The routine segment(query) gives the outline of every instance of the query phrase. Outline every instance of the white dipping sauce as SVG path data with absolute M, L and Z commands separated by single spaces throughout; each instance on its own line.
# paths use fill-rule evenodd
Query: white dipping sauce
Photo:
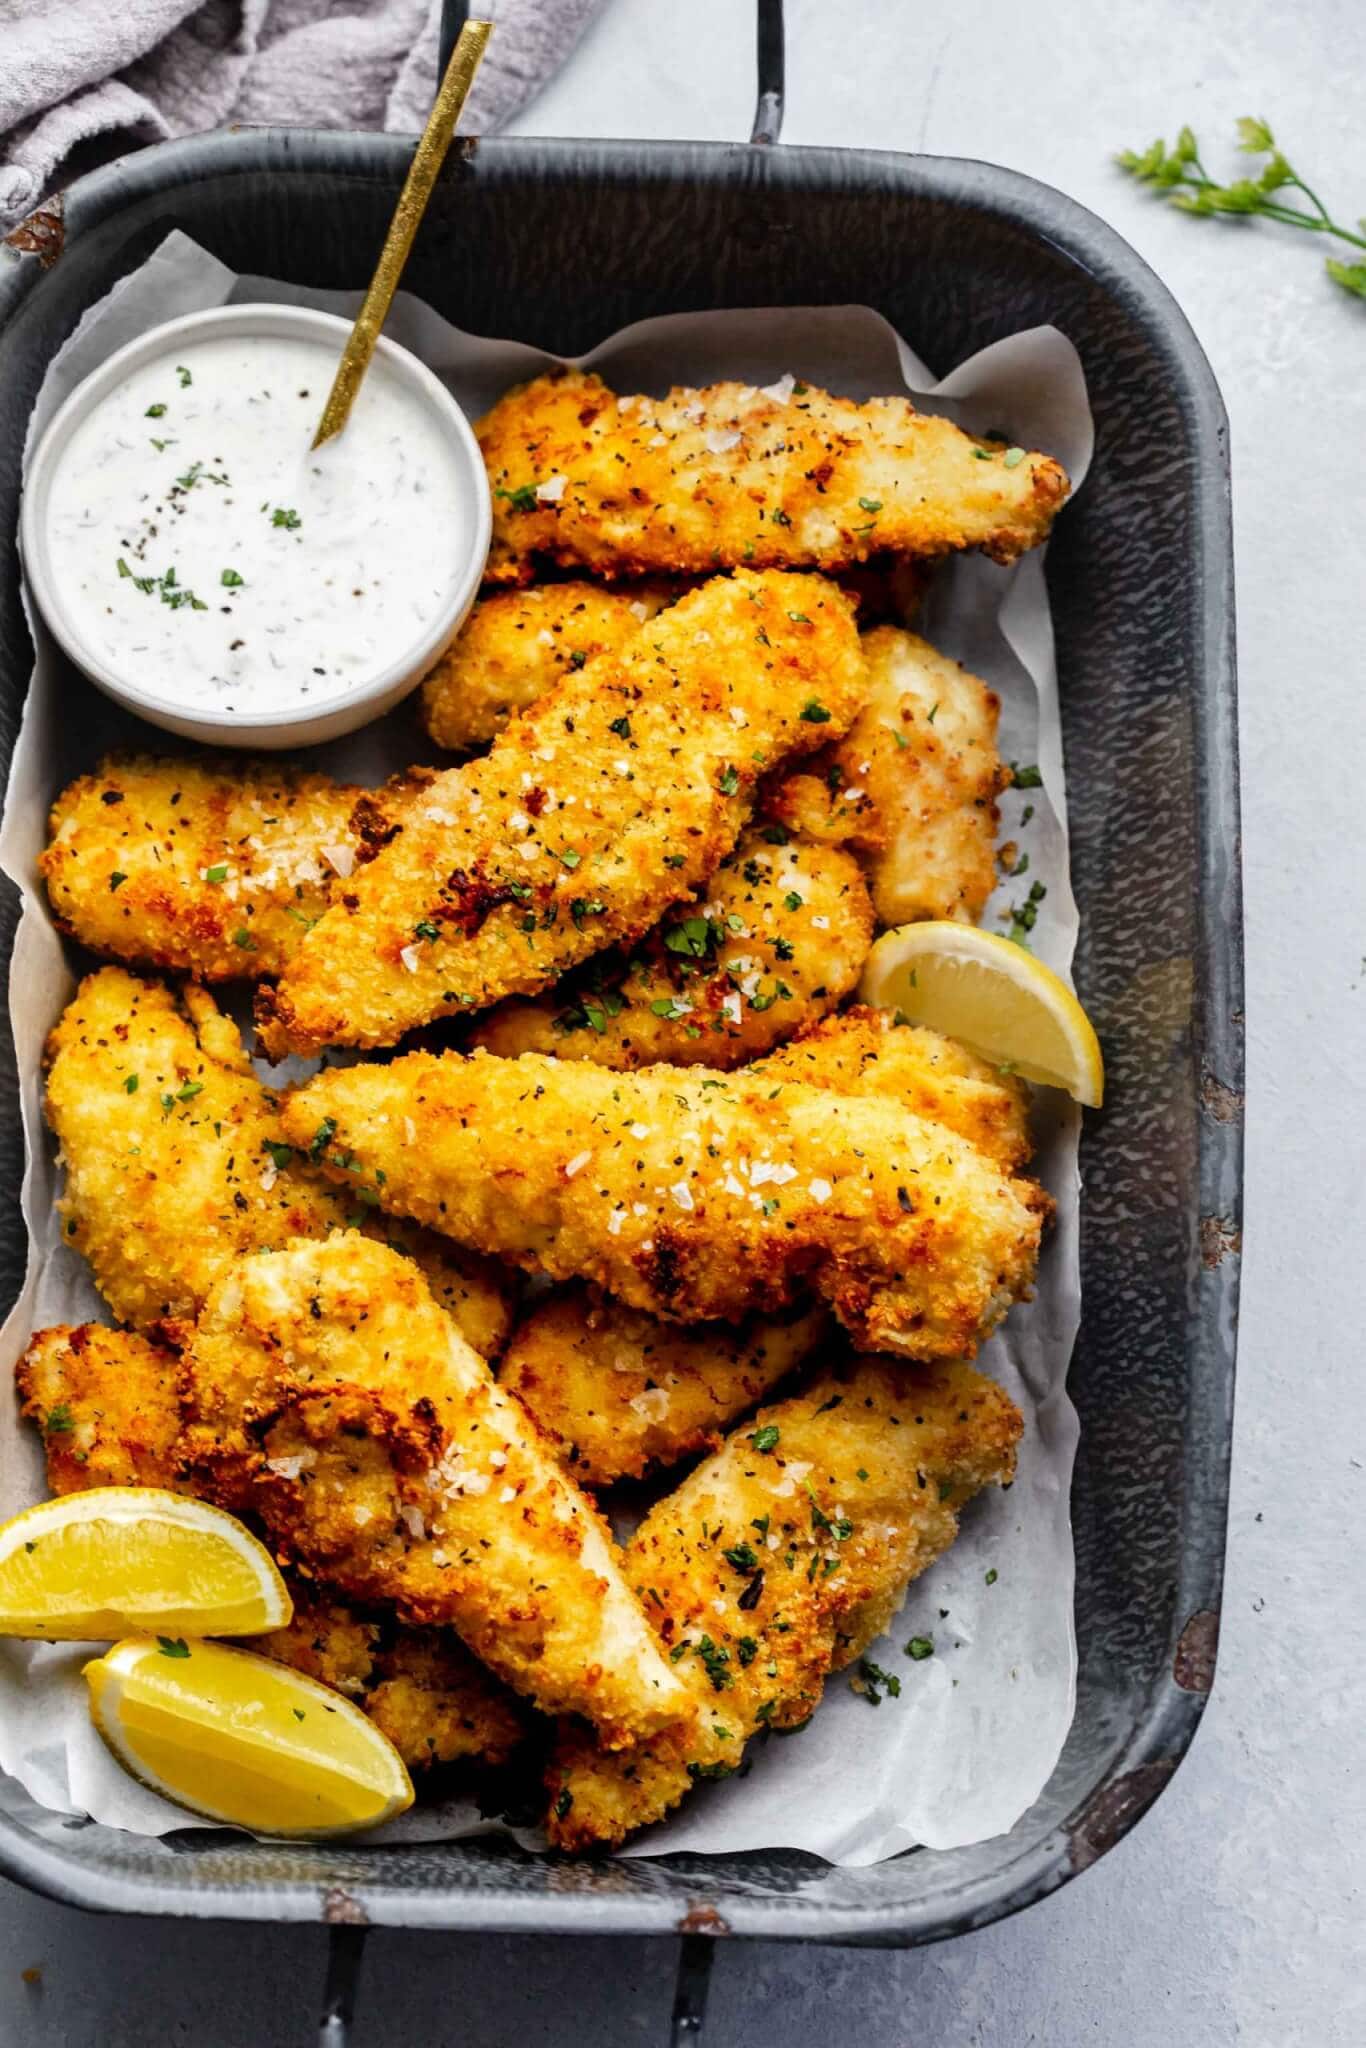
M 108 665 L 156 696 L 190 707 L 257 715 L 321 706 L 377 675 L 417 646 L 441 609 L 472 539 L 456 458 L 419 400 L 378 355 L 371 363 L 344 431 L 317 451 L 310 448 L 340 350 L 296 336 L 245 336 L 181 343 L 100 400 L 72 434 L 58 461 L 47 498 L 46 531 L 51 571 L 72 627 Z

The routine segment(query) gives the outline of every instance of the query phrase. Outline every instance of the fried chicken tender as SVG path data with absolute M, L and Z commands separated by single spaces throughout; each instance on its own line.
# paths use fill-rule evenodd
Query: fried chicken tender
M 718 868 L 700 902 L 681 906 L 628 954 L 600 956 L 546 997 L 504 1003 L 479 1022 L 469 1042 L 508 1057 L 535 1050 L 624 1070 L 655 1063 L 729 1068 L 747 1062 L 830 1010 L 856 983 L 874 935 L 872 910 L 858 862 L 840 849 L 793 842 L 777 846 L 752 829 Z
M 907 398 L 879 398 L 860 404 L 784 378 L 765 390 L 725 382 L 700 390 L 676 388 L 664 399 L 615 395 L 592 373 L 572 371 L 544 376 L 508 392 L 476 428 L 494 494 L 493 542 L 486 573 L 493 583 L 529 582 L 537 556 L 604 575 L 710 573 L 718 566 L 842 569 L 884 553 L 931 557 L 974 546 L 1005 563 L 1043 540 L 1069 489 L 1066 474 L 1052 458 L 973 439 L 945 419 L 920 413 Z
M 454 1626 L 489 1667 L 549 1712 L 576 1712 L 592 1720 L 608 1746 L 654 1732 L 691 1707 L 684 1688 L 665 1662 L 621 1576 L 609 1531 L 516 1400 L 501 1388 L 436 1303 L 413 1262 L 354 1233 L 237 1260 L 214 1286 L 186 1354 L 187 1464 L 211 1491 L 219 1474 L 235 1500 L 248 1473 L 252 1505 L 276 1543 L 354 1600 L 393 1607 L 409 1623 Z
M 470 1757 L 490 1766 L 504 1763 L 525 1735 L 526 1719 L 519 1703 L 447 1631 L 412 1629 L 367 1617 L 296 1574 L 288 1575 L 294 1616 L 285 1627 L 243 1644 L 353 1697 L 395 1744 L 411 1771 Z M 192 1490 L 181 1468 L 180 1360 L 174 1350 L 131 1332 L 91 1324 L 36 1332 L 15 1371 L 22 1411 L 43 1433 L 49 1488 L 58 1495 L 110 1485 Z
M 647 621 L 674 601 L 679 591 L 669 584 L 643 583 L 616 590 L 577 580 L 494 594 L 476 604 L 454 645 L 424 680 L 420 699 L 425 731 L 437 746 L 463 752 L 487 744 L 503 729 L 512 713 L 527 708 L 572 670 L 582 668 L 588 659 L 623 648 Z
M 789 1080 L 850 1095 L 878 1095 L 895 1102 L 915 1116 L 945 1127 L 994 1161 L 1008 1175 L 1024 1167 L 1033 1150 L 1029 1127 L 1029 1092 L 1025 1084 L 935 1030 L 898 1022 L 891 1011 L 855 1006 L 839 1015 L 815 1023 L 754 1066 L 771 1083 Z
M 699 1708 L 695 1721 L 608 1757 L 595 1747 L 589 1730 L 566 1722 L 548 1778 L 551 1843 L 569 1851 L 616 1843 L 671 1811 L 699 1778 L 729 1776 L 760 1729 L 798 1729 L 817 1707 L 827 1675 L 858 1656 L 888 1623 L 912 1581 L 954 1542 L 961 1508 L 985 1485 L 1010 1481 L 1023 1420 L 1003 1390 L 960 1362 L 915 1372 L 866 1360 L 847 1372 L 824 1374 L 795 1397 L 761 1411 L 647 1516 L 624 1551 L 627 1573 Z
M 111 757 L 61 792 L 50 813 L 50 842 L 39 863 L 58 927 L 98 953 L 214 981 L 278 974 L 326 908 L 336 879 L 350 875 L 361 846 L 351 815 L 364 791 L 281 763 Z
M 285 1134 L 337 1179 L 369 1186 L 382 1206 L 553 1278 L 589 1278 L 634 1307 L 688 1322 L 782 1311 L 808 1286 L 832 1305 L 859 1347 L 928 1359 L 971 1354 L 1032 1280 L 1046 1199 L 1031 1183 L 1012 1180 L 967 1142 L 885 1100 L 789 1082 L 775 1093 L 767 1077 L 653 1067 L 629 1075 L 531 1054 L 512 1061 L 481 1054 L 409 1055 L 390 1064 L 327 1070 L 285 1102 Z
M 639 631 L 627 647 L 572 672 L 499 735 L 488 755 L 437 775 L 395 834 L 305 939 L 275 989 L 262 990 L 257 1019 L 271 1056 L 338 1045 L 390 1045 L 415 1026 L 511 995 L 537 993 L 573 965 L 612 944 L 636 939 L 711 874 L 735 843 L 752 810 L 760 761 L 772 766 L 848 729 L 867 687 L 849 599 L 822 578 L 748 575 L 710 580 Z
M 190 984 L 179 997 L 164 985 L 110 966 L 86 978 L 49 1038 L 46 1110 L 67 1167 L 61 1206 L 68 1242 L 87 1257 L 99 1289 L 118 1317 L 140 1330 L 194 1319 L 216 1277 L 236 1254 L 344 1228 L 357 1210 L 290 1149 L 280 1125 L 276 1097 L 256 1078 L 235 1027 L 204 990 Z M 395 1226 L 371 1210 L 365 1225 L 412 1254 L 465 1336 L 486 1355 L 496 1354 L 511 1327 L 511 1278 L 487 1260 L 461 1253 L 439 1238 Z
M 754 1319 L 743 1325 L 709 1324 L 683 1329 L 573 1286 L 550 1296 L 515 1328 L 498 1377 L 556 1442 L 563 1462 L 584 1484 L 600 1487 L 670 1464 L 719 1442 L 719 1428 L 754 1405 L 821 1342 L 831 1328 L 828 1311 L 811 1309 L 782 1321 Z
M 894 925 L 933 917 L 978 922 L 995 882 L 996 799 L 1011 779 L 995 748 L 999 698 L 986 684 L 917 636 L 895 627 L 879 627 L 861 638 L 871 684 L 864 704 L 848 733 L 802 769 L 776 780 L 765 795 L 765 812 L 809 839 L 852 846 L 862 856 L 879 925 Z

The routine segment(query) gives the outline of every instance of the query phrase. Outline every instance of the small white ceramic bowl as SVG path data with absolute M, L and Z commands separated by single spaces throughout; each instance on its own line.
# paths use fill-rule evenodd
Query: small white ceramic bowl
M 71 394 L 46 428 L 29 462 L 20 517 L 20 548 L 27 584 L 45 621 L 67 655 L 110 697 L 151 723 L 181 735 L 218 746 L 275 749 L 316 743 L 344 734 L 382 715 L 411 691 L 454 640 L 477 594 L 491 538 L 491 497 L 485 468 L 475 436 L 460 407 L 433 373 L 410 352 L 381 336 L 375 356 L 418 399 L 434 433 L 444 439 L 465 505 L 468 545 L 452 563 L 449 581 L 422 632 L 381 668 L 320 703 L 267 712 L 225 712 L 219 707 L 189 705 L 148 687 L 138 675 L 116 669 L 79 631 L 63 601 L 61 563 L 54 561 L 47 530 L 48 491 L 70 437 L 92 409 L 137 369 L 164 356 L 171 361 L 179 344 L 245 335 L 290 337 L 325 342 L 339 359 L 351 324 L 336 316 L 311 309 L 271 304 L 226 305 L 156 326 L 112 355 Z

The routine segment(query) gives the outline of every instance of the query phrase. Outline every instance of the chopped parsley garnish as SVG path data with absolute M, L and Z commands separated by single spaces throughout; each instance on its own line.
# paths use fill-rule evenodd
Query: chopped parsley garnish
M 936 700 L 927 715 L 927 721 L 933 725 L 939 706 L 939 700 Z
M 414 934 L 416 938 L 432 941 L 439 939 L 441 935 L 439 926 L 429 919 L 422 919 L 414 927 Z
M 600 899 L 573 898 L 570 904 L 570 915 L 576 927 L 581 929 L 586 919 L 604 914 L 606 910 L 606 904 Z
M 185 1102 L 194 1098 L 198 1093 L 202 1092 L 204 1084 L 197 1082 L 187 1082 L 176 1093 L 175 1099 L 180 1102 Z
M 181 389 L 190 386 L 192 382 L 191 371 L 185 365 L 177 365 L 176 369 Z
M 217 864 L 206 869 L 204 879 L 211 884 L 220 884 L 227 879 L 229 871 L 227 864 Z
M 309 1157 L 315 1161 L 320 1160 L 336 1133 L 337 1125 L 335 1119 L 326 1116 L 320 1124 L 309 1146 Z
M 672 996 L 652 1000 L 650 1007 L 653 1014 L 669 1020 L 678 1020 L 690 1014 L 690 1006 L 678 1003 Z
M 832 714 L 819 700 L 812 698 L 807 701 L 800 714 L 801 721 L 817 724 L 830 722 Z
M 702 1635 L 697 1644 L 697 1653 L 702 1662 L 714 1690 L 720 1691 L 725 1689 L 733 1683 L 733 1675 L 728 1668 L 730 1659 L 728 1650 L 714 1643 L 709 1635 Z
M 632 736 L 629 715 L 624 715 L 610 722 L 608 730 L 623 739 L 628 739 Z
M 756 1569 L 760 1560 L 751 1546 L 743 1542 L 723 1550 L 722 1554 L 724 1558 L 738 1573 L 749 1573 Z
M 495 488 L 494 497 L 506 500 L 511 510 L 518 512 L 530 512 L 535 510 L 537 505 L 536 490 L 535 485 L 524 485 L 511 490 L 503 487 Z
M 248 928 L 242 927 L 233 933 L 233 944 L 238 948 L 245 951 L 253 951 L 257 950 L 256 940 Z
M 65 1404 L 57 1404 L 48 1412 L 43 1425 L 44 1433 L 48 1435 L 70 1433 L 74 1427 L 74 1419 L 70 1408 Z
M 269 1154 L 276 1168 L 282 1170 L 290 1164 L 293 1156 L 293 1146 L 279 1141 L 266 1141 L 265 1148 Z
M 582 855 L 576 850 L 572 848 L 565 848 L 560 853 L 558 857 L 565 868 L 571 872 L 577 869 L 581 863 Z
M 109 879 L 109 888 L 111 893 L 115 892 L 129 877 L 124 872 L 115 870 L 111 872 Z
M 694 916 L 683 920 L 666 931 L 664 942 L 667 950 L 687 957 L 700 959 L 705 957 L 714 939 L 715 929 L 711 921 L 704 916 Z
M 566 1785 L 560 1792 L 554 1804 L 554 1814 L 557 1819 L 562 1820 L 566 1818 L 573 1806 L 573 1793 Z
M 1010 764 L 1014 785 L 1017 789 L 1042 787 L 1042 777 L 1039 767 L 1035 764 L 1024 764 L 1014 762 Z
M 1018 466 L 1025 458 L 1026 451 L 1018 446 L 1013 446 L 1007 449 L 1003 459 L 1003 466 L 1007 469 L 1012 469 Z
M 718 786 L 720 793 L 726 796 L 732 796 L 737 793 L 739 786 L 739 771 L 734 765 L 728 765 L 723 772 L 719 779 Z
M 750 1435 L 749 1440 L 754 1449 L 761 1454 L 769 1454 L 776 1448 L 780 1440 L 780 1430 L 777 1425 L 767 1424 L 762 1426 Z
M 993 1567 L 988 1569 L 984 1576 L 985 1583 L 989 1586 L 997 1582 L 998 1576 L 997 1568 Z
M 787 893 L 784 899 L 785 908 L 790 912 L 794 912 L 803 907 L 804 898 L 795 890 Z
M 878 1688 L 884 1688 L 888 1696 L 899 1697 L 901 1692 L 901 1680 L 894 1674 L 888 1673 L 868 1658 L 860 1659 L 859 1671 L 864 1687 L 863 1695 L 871 1706 L 881 1705 L 882 1693 Z
M 185 1640 L 180 1638 L 170 1638 L 159 1635 L 157 1641 L 160 1653 L 170 1658 L 188 1659 L 191 1653 Z
M 149 406 L 146 410 L 145 417 L 154 418 L 160 418 L 165 415 L 168 409 L 166 403 L 160 402 Z
M 789 620 L 795 623 L 810 623 L 809 616 L 800 612 L 790 611 L 788 615 Z
M 882 508 L 882 501 L 861 496 L 858 501 L 859 507 L 870 514 L 877 514 Z
M 737 1660 L 742 1668 L 748 1667 L 754 1660 L 758 1653 L 758 1642 L 752 1637 L 742 1637 L 737 1640 L 736 1647 Z
M 222 587 L 237 588 L 244 587 L 244 578 L 233 568 L 224 568 L 221 573 L 220 580 Z
M 686 855 L 679 853 L 671 853 L 664 856 L 664 865 L 671 869 L 680 869 L 685 865 Z
M 934 1642 L 932 1636 L 914 1636 L 905 1644 L 905 1654 L 914 1661 L 922 1661 L 931 1657 L 934 1653 Z
M 296 509 L 277 507 L 272 510 L 271 521 L 272 527 L 292 531 L 301 528 L 302 521 Z
M 1048 892 L 1045 884 L 1035 880 L 1024 903 L 1010 906 L 1011 926 L 1006 936 L 1016 943 L 1026 944 L 1028 935 L 1036 925 L 1039 907 Z
M 578 670 L 584 667 L 588 658 L 586 651 L 582 650 L 573 650 L 569 658 L 569 665 L 572 670 Z
M 131 1073 L 125 1078 L 124 1085 L 125 1092 L 130 1095 L 136 1093 L 139 1087 L 139 1076 L 135 1073 Z

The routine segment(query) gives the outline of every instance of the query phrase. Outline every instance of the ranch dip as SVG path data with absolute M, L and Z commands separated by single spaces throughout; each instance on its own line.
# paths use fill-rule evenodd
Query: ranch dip
M 180 342 L 102 398 L 73 432 L 55 467 L 45 507 L 49 558 L 71 626 L 112 669 L 137 678 L 143 690 L 184 707 L 259 716 L 319 708 L 379 674 L 420 644 L 471 544 L 471 522 L 455 455 L 416 396 L 377 354 L 342 433 L 316 451 L 310 448 L 340 349 L 302 337 L 246 334 Z

